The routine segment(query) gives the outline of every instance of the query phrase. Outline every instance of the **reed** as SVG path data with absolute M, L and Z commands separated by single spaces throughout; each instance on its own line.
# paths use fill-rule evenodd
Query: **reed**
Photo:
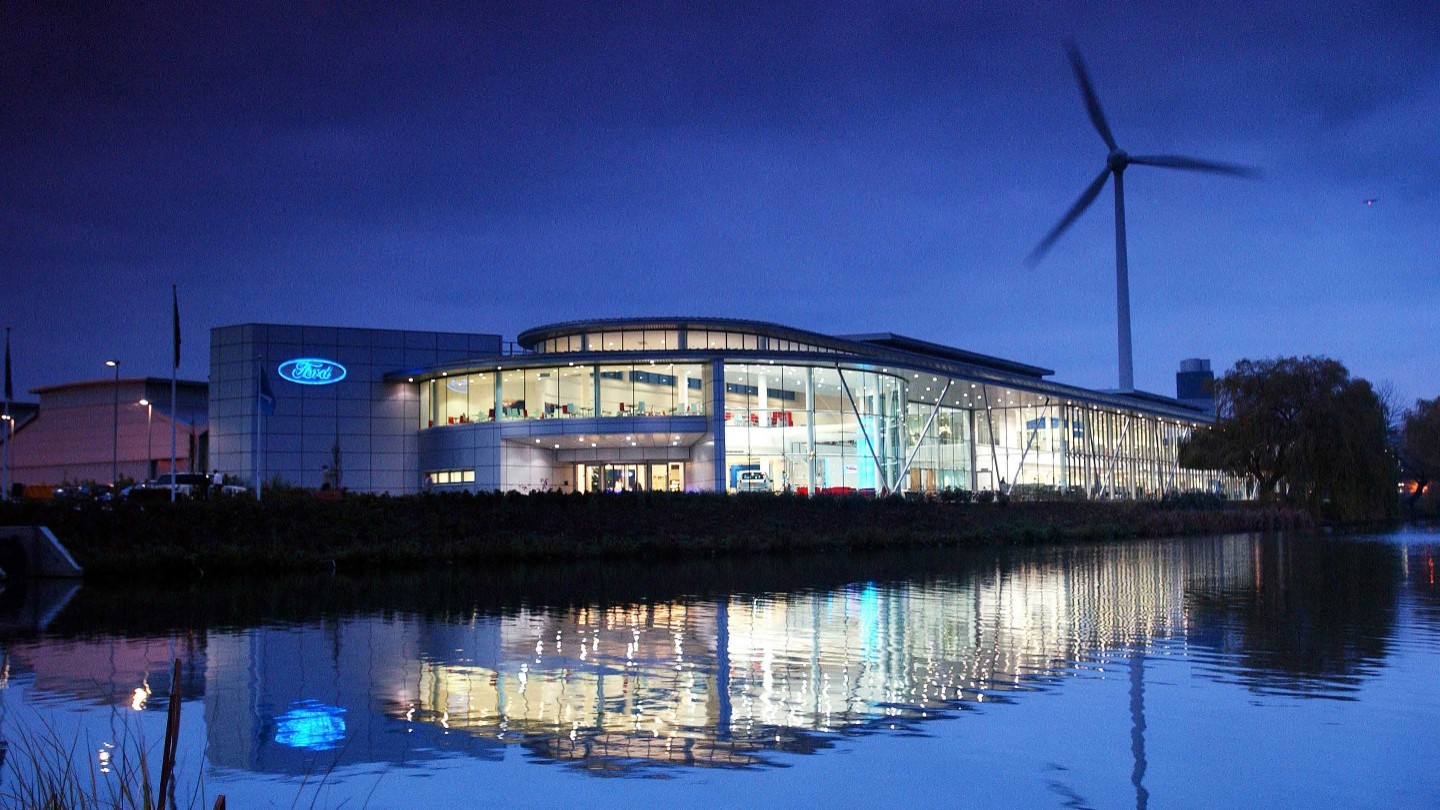
M 183 806 L 177 799 L 175 773 L 182 701 L 181 662 L 175 659 L 158 782 L 152 789 L 148 746 L 128 729 L 104 758 L 111 773 L 100 772 L 88 740 L 83 750 L 78 739 L 65 743 L 55 729 L 43 719 L 33 727 L 21 727 L 4 765 L 4 787 L 0 789 L 0 805 L 15 810 L 174 810 L 203 806 L 203 784 L 198 782 Z M 225 809 L 225 796 L 218 796 L 213 806 L 215 810 Z

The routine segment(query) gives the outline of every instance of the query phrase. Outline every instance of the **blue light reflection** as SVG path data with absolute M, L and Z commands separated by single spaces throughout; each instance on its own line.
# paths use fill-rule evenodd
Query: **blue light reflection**
M 344 739 L 346 729 L 344 718 L 345 709 L 329 705 L 313 700 L 292 702 L 288 711 L 276 717 L 275 741 L 286 746 L 316 751 L 334 750 Z

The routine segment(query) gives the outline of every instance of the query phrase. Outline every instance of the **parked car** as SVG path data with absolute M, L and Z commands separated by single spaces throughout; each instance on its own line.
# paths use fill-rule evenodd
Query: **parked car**
M 108 500 L 113 488 L 105 484 L 82 484 L 56 487 L 53 491 L 53 499 L 57 501 L 68 501 L 72 502 L 100 500 Z
M 771 492 L 770 480 L 766 474 L 758 470 L 741 470 L 737 476 L 736 491 L 740 493 L 759 492 Z
M 146 500 L 168 499 L 172 487 L 177 498 L 187 498 L 204 497 L 209 493 L 210 479 L 208 475 L 196 473 L 164 474 L 145 483 L 142 494 L 132 489 L 131 498 L 141 497 Z

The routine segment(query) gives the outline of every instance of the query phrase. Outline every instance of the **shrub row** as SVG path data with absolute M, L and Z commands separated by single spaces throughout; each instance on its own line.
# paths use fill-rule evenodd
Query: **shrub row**
M 819 551 L 952 545 L 965 543 L 1067 541 L 1306 529 L 1313 526 L 1301 511 L 1242 504 L 1051 502 L 971 504 L 792 496 L 655 493 L 577 495 L 556 493 L 433 494 L 402 497 L 355 495 L 324 501 L 296 491 L 258 502 L 245 499 L 103 507 L 21 503 L 0 506 L 0 525 L 49 525 L 93 578 L 233 572 L 295 571 L 333 568 L 414 567 L 445 563 Z

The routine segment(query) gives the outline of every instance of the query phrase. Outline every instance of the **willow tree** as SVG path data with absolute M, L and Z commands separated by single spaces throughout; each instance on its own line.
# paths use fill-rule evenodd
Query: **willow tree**
M 1440 478 L 1440 397 L 1430 400 L 1417 400 L 1414 406 L 1406 411 L 1402 417 L 1399 440 L 1401 466 L 1405 475 L 1415 481 L 1416 487 L 1408 501 L 1412 508 L 1424 493 L 1426 486 Z
M 1329 358 L 1293 357 L 1266 360 L 1241 360 L 1215 384 L 1219 418 L 1213 430 L 1201 432 L 1182 449 L 1182 463 L 1192 467 L 1219 469 L 1250 479 L 1261 501 L 1278 500 L 1302 505 L 1324 519 L 1343 521 L 1381 520 L 1395 517 L 1394 489 L 1397 478 L 1395 459 L 1388 447 L 1386 409 L 1369 382 L 1352 376 L 1342 364 Z

